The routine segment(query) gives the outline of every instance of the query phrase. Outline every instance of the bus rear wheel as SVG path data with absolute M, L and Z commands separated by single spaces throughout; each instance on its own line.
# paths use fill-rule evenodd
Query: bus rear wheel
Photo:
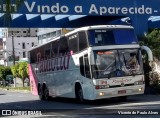
M 45 86 L 44 89 L 44 98 L 45 100 L 49 100 L 49 91 L 47 86 Z
M 76 99 L 78 103 L 84 103 L 83 91 L 81 87 L 78 87 L 76 90 Z
M 39 98 L 40 100 L 44 100 L 43 87 L 41 86 L 39 86 L 38 90 Z

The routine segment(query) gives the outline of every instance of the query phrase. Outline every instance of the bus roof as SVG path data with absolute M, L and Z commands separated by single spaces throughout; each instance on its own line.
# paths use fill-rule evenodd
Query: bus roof
M 79 31 L 85 31 L 93 29 L 118 29 L 116 28 L 122 29 L 120 28 L 127 29 L 133 29 L 133 27 L 132 26 L 124 25 L 96 25 L 94 26 L 89 26 L 78 28 L 63 35 L 58 37 L 54 38 L 51 40 L 41 45 L 36 46 L 28 50 L 29 51 L 33 50 L 37 48 L 45 45 L 60 38 L 61 37 L 70 35 Z
M 97 25 L 93 26 L 89 26 L 78 28 L 70 32 L 65 34 L 65 36 L 67 36 L 76 32 L 81 31 L 85 31 L 93 29 L 115 29 L 119 28 L 122 29 L 120 28 L 127 29 L 133 29 L 133 27 L 132 26 L 124 25 Z

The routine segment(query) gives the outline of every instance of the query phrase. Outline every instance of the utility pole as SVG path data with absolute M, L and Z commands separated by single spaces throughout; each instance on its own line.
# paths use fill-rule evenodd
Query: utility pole
M 14 48 L 15 50 L 14 45 L 14 39 L 13 30 L 12 33 L 12 55 L 13 61 L 13 65 L 15 65 L 15 51 Z M 14 87 L 16 87 L 16 76 L 14 79 Z
M 15 56 L 14 45 L 14 41 L 13 30 L 12 33 L 12 53 L 13 61 L 13 65 L 15 65 Z

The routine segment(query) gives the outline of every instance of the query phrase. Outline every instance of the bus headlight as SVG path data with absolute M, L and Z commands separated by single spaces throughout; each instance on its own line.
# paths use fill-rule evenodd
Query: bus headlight
M 138 91 L 141 92 L 142 90 L 142 88 L 139 88 Z
M 104 96 L 104 92 L 100 92 L 99 95 L 100 96 Z

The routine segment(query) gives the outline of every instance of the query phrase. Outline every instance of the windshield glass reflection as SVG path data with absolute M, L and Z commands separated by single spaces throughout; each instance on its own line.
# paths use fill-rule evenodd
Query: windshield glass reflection
M 122 50 L 116 50 L 98 51 L 94 52 L 95 64 L 96 65 L 92 65 L 92 69 L 94 78 L 108 78 L 115 77 L 130 76 L 142 74 L 142 62 L 140 56 L 140 51 L 137 49 L 124 49 Z

